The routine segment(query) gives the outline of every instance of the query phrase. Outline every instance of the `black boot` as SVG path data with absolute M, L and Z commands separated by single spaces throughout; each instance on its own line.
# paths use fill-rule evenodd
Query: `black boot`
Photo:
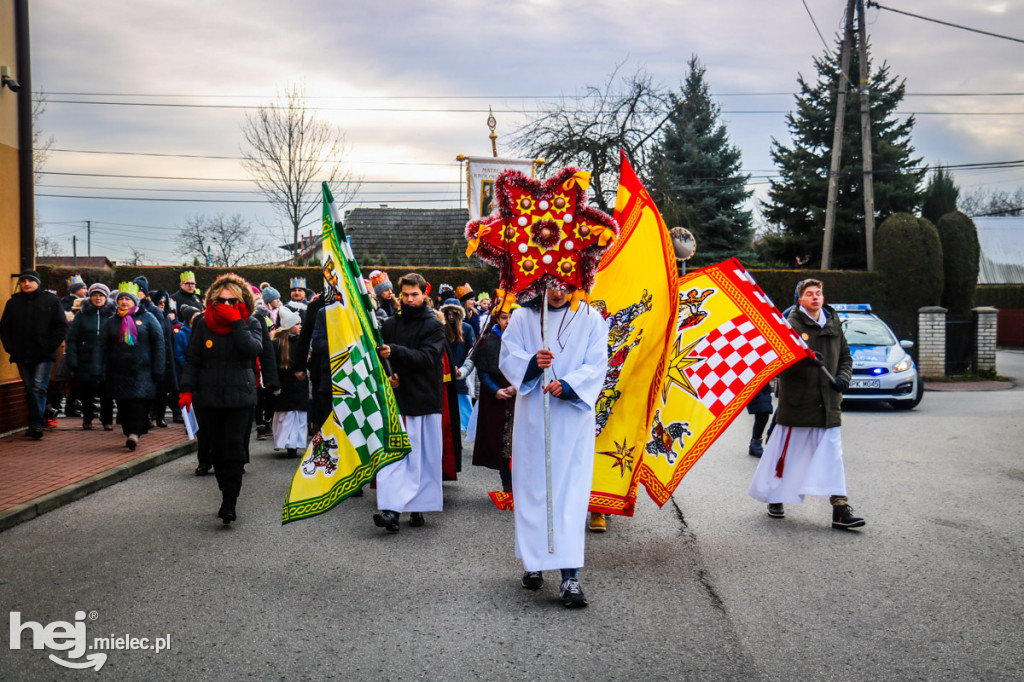
M 389 532 L 394 533 L 400 531 L 399 520 L 399 513 L 391 510 L 384 510 L 373 515 L 373 521 L 376 526 L 384 528 Z
M 852 507 L 847 504 L 842 505 L 833 505 L 833 512 L 832 527 L 839 529 L 850 529 L 862 527 L 866 524 L 865 520 L 856 516 Z
M 236 508 L 237 495 L 232 495 L 225 492 L 223 495 L 222 503 L 218 515 L 222 520 L 224 525 L 229 525 L 237 518 L 235 506 Z

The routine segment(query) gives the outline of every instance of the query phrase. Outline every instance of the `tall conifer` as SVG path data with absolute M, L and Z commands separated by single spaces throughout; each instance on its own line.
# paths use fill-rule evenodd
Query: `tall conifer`
M 819 76 L 812 83 L 798 75 L 800 91 L 796 96 L 796 109 L 788 114 L 786 119 L 792 138 L 791 146 L 773 139 L 771 153 L 782 177 L 772 181 L 768 199 L 764 206 L 764 216 L 778 231 L 764 240 L 762 253 L 766 260 L 790 265 L 805 264 L 812 267 L 820 264 L 825 218 L 838 86 L 840 50 L 837 46 L 835 51 L 813 61 Z M 898 118 L 896 111 L 905 94 L 905 81 L 890 75 L 888 66 L 884 62 L 880 68 L 870 68 L 870 100 L 875 212 L 877 225 L 896 212 L 914 213 L 921 202 L 921 182 L 926 170 L 918 167 L 921 159 L 913 157 L 914 151 L 910 141 L 915 117 Z M 835 269 L 866 267 L 860 102 L 857 86 L 860 82 L 858 46 L 854 44 L 850 65 L 850 85 L 846 106 L 832 262 Z
M 751 193 L 746 189 L 747 175 L 741 173 L 741 152 L 730 143 L 725 125 L 719 120 L 720 107 L 712 98 L 705 78 L 706 68 L 693 55 L 688 63 L 688 72 L 680 94 L 671 96 L 672 109 L 661 139 L 653 153 L 648 186 L 668 226 L 685 226 L 695 235 L 698 247 L 694 265 L 713 263 L 730 257 L 748 258 L 754 255 L 751 248 L 752 228 L 751 212 L 741 207 Z

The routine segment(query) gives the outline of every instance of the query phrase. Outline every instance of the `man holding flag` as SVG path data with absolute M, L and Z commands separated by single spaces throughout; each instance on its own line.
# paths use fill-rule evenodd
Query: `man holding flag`
M 374 524 L 391 532 L 399 531 L 399 515 L 404 511 L 411 512 L 410 526 L 424 526 L 423 512 L 442 511 L 442 433 L 443 383 L 441 355 L 444 351 L 444 327 L 426 304 L 428 287 L 424 278 L 416 273 L 408 273 L 399 280 L 401 310 L 394 316 L 387 319 L 382 326 L 383 344 L 377 349 L 381 358 L 390 361 L 393 372 L 390 379 L 412 449 L 408 456 L 381 469 L 377 476 L 377 496 L 379 513 L 373 515 Z
M 790 313 L 788 321 L 804 341 L 815 353 L 815 357 L 796 364 L 780 374 L 777 426 L 760 461 L 749 490 L 752 497 L 768 504 L 768 515 L 775 518 L 784 517 L 784 502 L 802 502 L 805 495 L 829 496 L 833 509 L 832 527 L 842 529 L 858 528 L 865 525 L 864 519 L 855 516 L 847 501 L 840 429 L 842 392 L 849 386 L 853 362 L 839 319 L 834 309 L 824 303 L 822 282 L 807 278 L 798 285 L 798 306 Z

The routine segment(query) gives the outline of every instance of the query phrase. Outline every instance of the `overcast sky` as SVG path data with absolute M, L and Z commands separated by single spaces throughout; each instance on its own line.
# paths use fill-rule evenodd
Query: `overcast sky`
M 356 205 L 439 208 L 463 205 L 456 154 L 490 154 L 485 110 L 493 105 L 500 137 L 510 134 L 543 101 L 603 83 L 618 63 L 627 75 L 642 66 L 665 86 L 679 87 L 690 54 L 700 57 L 733 141 L 742 151 L 744 169 L 758 177 L 774 172 L 769 154 L 772 137 L 789 142 L 783 112 L 792 108 L 797 75 L 816 76 L 811 61 L 825 50 L 802 0 L 639 0 L 608 2 L 438 0 L 397 2 L 226 0 L 202 3 L 150 0 L 36 0 L 31 4 L 33 88 L 48 93 L 48 109 L 39 122 L 55 149 L 36 194 L 40 231 L 70 248 L 71 234 L 79 234 L 79 255 L 85 255 L 85 220 L 93 221 L 92 253 L 121 261 L 135 246 L 156 263 L 182 262 L 174 239 L 187 216 L 241 213 L 267 241 L 282 242 L 272 228 L 281 223 L 249 183 L 224 181 L 247 178 L 236 157 L 240 155 L 243 107 L 269 102 L 285 86 L 302 80 L 321 117 L 345 129 L 350 150 L 346 163 L 366 181 Z M 901 110 L 919 112 L 912 143 L 927 164 L 1024 160 L 1024 96 L 951 96 L 955 93 L 1024 93 L 1024 44 L 963 31 L 873 8 L 867 12 L 874 59 L 906 79 L 908 94 Z M 883 5 L 996 33 L 1024 37 L 1024 1 L 886 0 Z M 960 186 L 1011 190 L 1024 184 L 1024 169 L 955 173 Z M 830 47 L 843 19 L 844 0 L 805 0 Z M 71 174 L 196 177 L 213 180 L 152 180 Z M 123 103 L 206 105 L 201 107 L 129 106 Z M 380 181 L 429 181 L 433 184 L 381 185 Z M 64 195 L 123 198 L 65 198 L 45 195 Z

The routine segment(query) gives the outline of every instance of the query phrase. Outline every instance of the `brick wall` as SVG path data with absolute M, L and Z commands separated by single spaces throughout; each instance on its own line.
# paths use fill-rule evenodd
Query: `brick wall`
M 946 309 L 937 306 L 920 307 L 918 314 L 918 369 L 922 377 L 928 378 L 945 376 L 946 352 Z
M 998 323 L 998 309 L 991 307 L 976 307 L 971 310 L 975 318 L 977 333 L 975 361 L 975 367 L 977 372 L 988 371 L 996 371 L 996 350 L 998 339 L 997 333 Z

